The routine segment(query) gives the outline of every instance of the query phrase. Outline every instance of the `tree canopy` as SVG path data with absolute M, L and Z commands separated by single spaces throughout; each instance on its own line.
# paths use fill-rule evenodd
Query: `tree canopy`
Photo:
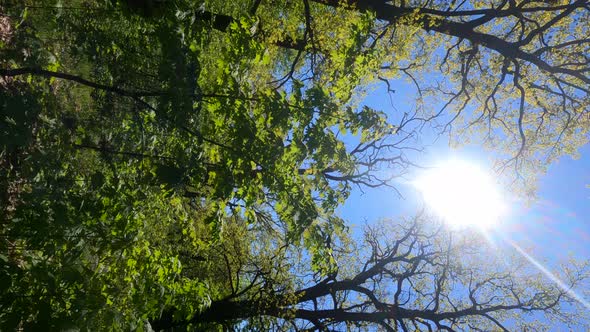
M 427 126 L 459 143 L 480 137 L 504 158 L 498 164 L 532 187 L 532 176 L 562 154 L 572 154 L 588 140 L 590 25 L 590 1 L 563 1 L 350 1 L 324 0 L 276 1 L 104 0 L 10 1 L 0 6 L 0 199 L 2 211 L 0 237 L 0 330 L 24 330 L 268 329 L 321 330 L 345 328 L 399 330 L 509 329 L 504 321 L 521 328 L 532 325 L 534 311 L 567 323 L 577 315 L 575 299 L 564 289 L 514 268 L 481 264 L 482 245 L 463 239 L 450 240 L 450 233 L 424 216 L 368 227 L 362 241 L 351 238 L 347 223 L 336 212 L 354 188 L 395 187 L 395 179 L 420 163 L 413 152 L 420 149 L 421 131 Z M 416 103 L 403 113 L 369 107 L 363 99 L 382 83 L 394 99 L 396 79 L 405 77 L 416 90 Z M 571 288 L 588 276 L 584 266 L 570 265 L 562 277 Z

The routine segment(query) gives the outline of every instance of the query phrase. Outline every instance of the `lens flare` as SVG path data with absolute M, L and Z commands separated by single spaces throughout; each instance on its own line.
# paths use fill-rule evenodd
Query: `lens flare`
M 507 243 L 511 245 L 514 249 L 526 259 L 534 266 L 566 293 L 575 300 L 582 304 L 586 309 L 590 310 L 590 303 L 584 299 L 575 292 L 567 285 L 535 259 L 524 251 L 522 248 L 515 243 L 507 239 L 504 239 Z

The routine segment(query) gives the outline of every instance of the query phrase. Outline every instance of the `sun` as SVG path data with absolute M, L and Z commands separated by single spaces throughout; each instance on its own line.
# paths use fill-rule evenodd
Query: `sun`
M 441 217 L 449 224 L 456 227 L 468 227 L 473 226 L 488 229 L 496 225 L 501 217 L 505 213 L 506 207 L 495 181 L 489 174 L 475 164 L 466 161 L 452 160 L 441 164 L 434 168 L 427 171 L 418 179 L 414 183 L 423 196 L 427 204 Z

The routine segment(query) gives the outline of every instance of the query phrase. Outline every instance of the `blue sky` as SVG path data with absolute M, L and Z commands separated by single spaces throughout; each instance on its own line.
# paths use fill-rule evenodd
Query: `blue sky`
M 556 263 L 572 256 L 582 260 L 590 259 L 590 188 L 586 187 L 590 184 L 590 146 L 586 146 L 581 149 L 581 159 L 575 160 L 566 155 L 550 166 L 547 173 L 540 176 L 536 199 L 514 198 L 509 211 L 503 221 L 502 231 L 526 249 L 538 259 Z M 371 222 L 376 220 L 414 214 L 424 204 L 416 190 L 402 180 L 399 184 L 399 188 L 404 197 L 400 197 L 389 188 L 366 189 L 362 192 L 356 188 L 347 202 L 339 211 L 352 225 L 360 225 L 366 221 Z M 450 156 L 462 157 L 461 151 L 447 149 Z M 473 158 L 469 153 L 465 153 L 465 159 Z M 438 150 L 437 155 L 445 155 Z M 485 163 L 481 160 L 476 162 Z
M 524 204 L 519 209 L 513 212 L 510 218 L 515 239 L 519 239 L 523 243 L 532 245 L 536 254 L 550 260 L 560 260 L 571 254 L 580 259 L 590 259 L 590 189 L 586 186 L 590 185 L 590 146 L 585 146 L 580 150 L 582 158 L 575 160 L 568 156 L 564 156 L 557 162 L 551 165 L 547 173 L 540 177 L 539 182 L 538 199 L 527 208 Z
M 549 166 L 548 171 L 538 177 L 538 187 L 536 199 L 520 197 L 510 194 L 510 188 L 504 188 L 510 207 L 498 231 L 522 248 L 529 255 L 552 271 L 559 271 L 559 264 L 572 257 L 578 260 L 590 260 L 590 181 L 590 146 L 585 146 L 580 149 L 580 159 L 575 160 L 568 156 L 564 156 Z M 418 210 L 425 205 L 421 195 L 408 183 L 414 175 L 410 175 L 396 182 L 404 198 L 400 198 L 391 188 L 367 189 L 363 192 L 356 187 L 347 202 L 340 208 L 339 213 L 347 220 L 353 231 L 365 223 L 371 223 L 381 219 L 415 215 Z M 472 146 L 457 150 L 451 150 L 444 139 L 441 139 L 426 149 L 423 154 L 415 156 L 423 165 L 430 166 L 440 160 L 453 158 L 471 160 L 484 168 L 489 167 L 489 157 L 480 147 Z M 382 86 L 378 88 L 364 101 L 369 105 L 390 114 L 395 118 L 401 113 L 411 110 L 413 93 L 408 83 L 400 80 L 391 85 L 397 89 L 397 98 L 392 102 Z M 434 138 L 425 131 L 421 143 L 429 144 Z

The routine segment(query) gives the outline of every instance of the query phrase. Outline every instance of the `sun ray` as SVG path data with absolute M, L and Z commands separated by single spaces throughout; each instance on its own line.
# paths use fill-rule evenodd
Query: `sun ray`
M 524 251 L 519 245 L 512 241 L 504 237 L 503 240 L 511 246 L 521 255 L 541 272 L 561 289 L 575 300 L 584 306 L 588 310 L 590 310 L 590 302 L 587 301 L 578 294 L 571 288 L 539 262 L 534 258 Z

